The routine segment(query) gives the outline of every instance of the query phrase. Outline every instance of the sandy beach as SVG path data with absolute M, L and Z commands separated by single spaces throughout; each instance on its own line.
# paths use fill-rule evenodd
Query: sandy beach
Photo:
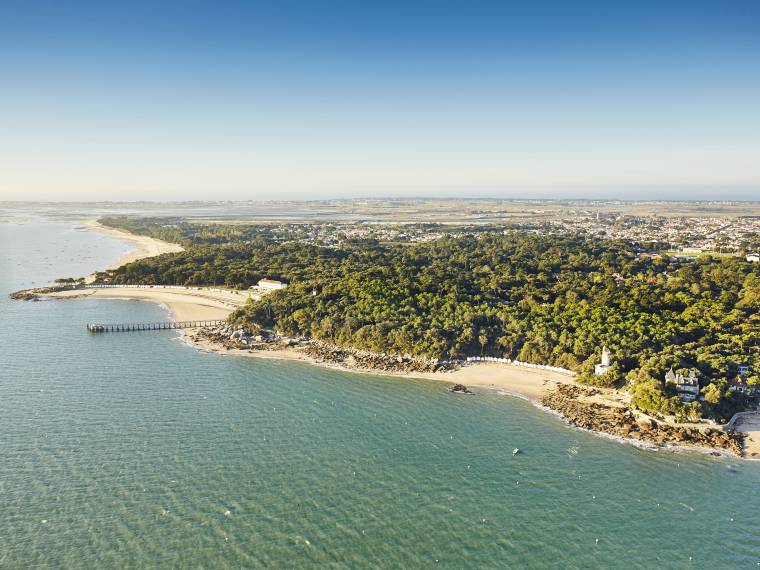
M 169 308 L 175 320 L 181 321 L 194 320 L 214 320 L 227 318 L 232 311 L 246 302 L 250 293 L 198 287 L 192 287 L 185 289 L 178 289 L 156 286 L 148 288 L 117 287 L 105 289 L 82 289 L 53 293 L 48 296 L 59 298 L 72 298 L 91 297 L 155 302 L 163 304 Z M 115 263 L 104 269 L 113 269 L 134 261 L 164 254 L 183 251 L 182 246 L 145 236 L 140 236 L 121 230 L 104 226 L 95 220 L 87 220 L 80 223 L 82 228 L 107 234 L 131 245 L 133 249 L 124 255 Z M 90 284 L 94 278 L 93 274 L 85 280 Z
M 548 370 L 536 369 L 502 363 L 481 362 L 468 364 L 453 372 L 440 374 L 421 374 L 420 377 L 443 380 L 462 384 L 469 387 L 485 387 L 500 390 L 538 402 L 543 394 L 550 390 L 558 383 L 573 383 L 572 378 L 565 374 Z
M 150 288 L 140 288 L 118 287 L 103 289 L 78 289 L 52 293 L 47 296 L 58 298 L 78 298 L 89 297 L 107 299 L 115 299 L 156 302 L 163 304 L 169 308 L 174 319 L 178 321 L 201 320 L 215 320 L 227 318 L 232 311 L 245 304 L 252 294 L 244 291 L 237 291 L 206 288 L 170 289 L 158 286 Z
M 745 456 L 750 459 L 760 460 L 760 413 L 750 416 L 745 416 L 738 419 L 735 425 L 735 429 L 745 434 L 744 447 Z
M 573 383 L 572 378 L 564 374 L 547 370 L 527 368 L 510 364 L 481 362 L 465 364 L 456 370 L 448 372 L 389 372 L 351 368 L 333 363 L 318 361 L 298 349 L 292 348 L 282 348 L 274 350 L 240 350 L 228 351 L 216 344 L 205 341 L 187 339 L 194 345 L 204 351 L 246 357 L 298 361 L 324 367 L 358 373 L 440 381 L 452 384 L 456 383 L 475 388 L 484 388 L 497 390 L 538 403 L 543 395 L 558 383 Z
M 104 226 L 95 220 L 81 221 L 80 226 L 87 229 L 107 234 L 131 245 L 134 249 L 121 257 L 116 263 L 110 265 L 105 269 L 114 269 L 130 262 L 145 258 L 157 256 L 166 253 L 174 253 L 182 251 L 183 247 L 178 244 L 171 243 L 145 236 L 140 236 L 121 230 Z

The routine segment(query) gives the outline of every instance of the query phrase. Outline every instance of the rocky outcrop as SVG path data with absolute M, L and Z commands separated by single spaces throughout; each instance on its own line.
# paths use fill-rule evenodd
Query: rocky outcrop
M 591 401 L 582 401 L 594 395 L 596 390 L 580 386 L 565 384 L 558 384 L 555 389 L 543 396 L 541 404 L 561 414 L 570 424 L 580 428 L 641 441 L 658 446 L 682 445 L 704 447 L 728 451 L 738 455 L 742 455 L 743 434 L 733 431 L 725 431 L 708 427 L 702 428 L 673 426 L 655 421 L 648 418 L 638 418 L 630 408 L 623 406 L 613 406 Z
M 40 293 L 38 289 L 28 289 L 14 292 L 9 295 L 10 298 L 14 300 L 24 300 L 29 301 L 34 300 L 38 300 L 41 293 Z
M 209 342 L 227 350 L 278 350 L 286 348 L 295 349 L 319 363 L 341 366 L 352 370 L 393 373 L 433 372 L 453 369 L 454 363 L 442 363 L 436 360 L 384 354 L 379 354 L 344 348 L 318 341 L 308 339 L 283 337 L 264 331 L 256 333 L 230 325 L 202 329 L 190 336 L 192 340 Z
M 456 384 L 447 388 L 448 393 L 449 392 L 458 394 L 462 394 L 471 395 L 475 393 L 465 386 L 461 384 Z
M 287 345 L 282 342 L 282 339 L 266 333 L 253 334 L 245 329 L 233 326 L 228 324 L 214 327 L 208 327 L 200 329 L 196 332 L 190 335 L 191 340 L 207 342 L 227 350 L 275 350 L 283 348 Z
M 39 300 L 42 296 L 59 291 L 64 290 L 59 287 L 44 287 L 42 288 L 36 288 L 17 291 L 10 294 L 9 297 L 14 300 L 34 301 Z
M 352 369 L 383 372 L 407 373 L 416 372 L 435 372 L 450 369 L 452 365 L 432 359 L 422 359 L 406 356 L 379 354 L 356 350 L 343 348 L 317 341 L 311 341 L 304 347 L 304 352 L 316 361 L 340 364 Z
M 540 403 L 544 406 L 561 414 L 571 425 L 588 430 L 640 441 L 657 446 L 697 446 L 742 455 L 743 434 L 730 430 L 726 431 L 709 427 L 676 426 L 660 422 L 636 413 L 625 405 L 608 404 L 596 396 L 600 394 L 599 389 L 572 384 L 560 384 L 543 396 Z M 255 333 L 228 325 L 201 329 L 192 336 L 193 340 L 210 342 L 216 346 L 229 350 L 250 350 L 261 351 L 291 348 L 310 357 L 313 361 L 359 371 L 394 373 L 433 372 L 450 370 L 456 368 L 456 363 L 420 359 L 404 356 L 371 353 L 339 347 L 318 341 L 304 339 L 284 338 L 271 333 Z M 452 385 L 448 390 L 455 393 L 468 394 L 472 393 L 465 385 Z
M 57 292 L 82 288 L 77 286 L 65 285 L 67 286 L 55 286 L 27 289 L 14 292 L 9 294 L 9 297 L 14 300 L 21 300 L 34 301 L 39 300 L 40 297 Z

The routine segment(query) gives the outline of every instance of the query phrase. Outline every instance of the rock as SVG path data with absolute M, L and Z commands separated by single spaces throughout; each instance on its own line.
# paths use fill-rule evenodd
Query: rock
M 448 392 L 460 394 L 466 394 L 471 395 L 475 393 L 465 386 L 461 384 L 456 384 L 447 388 Z
M 642 419 L 637 420 L 637 424 L 642 431 L 648 431 L 652 429 L 657 427 L 658 424 L 652 420 L 644 418 L 640 418 Z
M 581 401 L 581 399 L 589 394 L 590 390 L 582 386 L 558 384 L 554 390 L 544 395 L 541 401 L 543 405 L 559 413 L 572 425 L 582 428 L 648 442 L 659 446 L 670 445 L 692 445 L 730 451 L 738 455 L 742 454 L 743 435 L 735 432 L 725 432 L 714 429 L 707 430 L 662 424 L 646 418 L 635 419 L 631 409 Z

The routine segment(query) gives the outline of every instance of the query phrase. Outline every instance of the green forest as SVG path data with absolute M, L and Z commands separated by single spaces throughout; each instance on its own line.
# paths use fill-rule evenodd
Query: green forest
M 578 372 L 580 382 L 631 387 L 634 404 L 647 412 L 675 414 L 685 418 L 705 415 L 723 419 L 745 406 L 744 395 L 729 391 L 727 380 L 736 376 L 738 365 L 749 365 L 751 384 L 757 384 L 760 344 L 760 267 L 737 257 L 679 259 L 644 253 L 632 243 L 520 232 L 476 234 L 419 243 L 387 245 L 357 239 L 341 247 L 323 247 L 307 243 L 271 239 L 269 226 L 256 230 L 237 228 L 247 239 L 213 235 L 215 231 L 195 225 L 191 236 L 177 226 L 157 229 L 151 222 L 135 222 L 137 232 L 186 244 L 186 251 L 138 261 L 98 276 L 100 281 L 114 283 L 209 285 L 246 289 L 265 277 L 288 282 L 289 288 L 269 294 L 234 313 L 231 319 L 253 331 L 262 328 L 274 329 L 284 335 L 314 338 L 340 346 L 379 352 L 448 360 L 474 355 L 491 355 L 568 368 Z M 661 381 L 670 367 L 677 371 L 697 370 L 706 401 L 683 405 L 672 388 Z M 592 375 L 603 345 L 611 349 L 613 366 L 605 376 Z

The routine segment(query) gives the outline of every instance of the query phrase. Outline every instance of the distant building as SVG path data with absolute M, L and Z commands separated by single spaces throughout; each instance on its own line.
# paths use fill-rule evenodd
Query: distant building
M 752 254 L 748 254 L 745 259 L 749 262 L 760 262 L 760 254 L 754 253 Z
M 729 381 L 729 386 L 731 390 L 737 392 L 744 393 L 748 392 L 748 386 L 746 381 L 740 376 L 737 376 Z
M 606 346 L 604 346 L 602 351 L 601 362 L 595 366 L 595 375 L 602 375 L 609 371 L 610 365 L 610 354 Z
M 749 370 L 749 368 L 747 364 L 743 364 L 738 366 L 738 374 L 743 376 L 748 374 Z
M 694 370 L 691 370 L 688 376 L 685 376 L 679 373 L 677 375 L 672 368 L 665 374 L 665 382 L 674 384 L 680 398 L 685 402 L 692 402 L 698 398 L 700 389 L 698 379 Z
M 257 285 L 263 289 L 272 290 L 276 290 L 283 289 L 287 288 L 287 284 L 280 281 L 268 279 L 265 278 L 260 280 Z

